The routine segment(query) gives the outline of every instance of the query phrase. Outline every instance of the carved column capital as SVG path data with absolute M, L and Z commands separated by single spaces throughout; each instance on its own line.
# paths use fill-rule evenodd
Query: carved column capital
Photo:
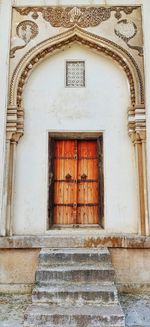
M 24 133 L 19 132 L 7 131 L 6 134 L 6 142 L 14 143 L 18 143 L 18 142 L 20 138 L 23 134 Z
M 147 142 L 146 141 L 146 129 L 145 131 L 143 130 L 139 130 L 134 132 L 129 133 L 129 135 L 131 139 L 134 144 L 141 143 Z

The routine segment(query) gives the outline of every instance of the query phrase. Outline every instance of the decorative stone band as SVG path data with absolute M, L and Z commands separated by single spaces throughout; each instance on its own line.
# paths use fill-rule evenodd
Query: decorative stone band
M 7 122 L 6 135 L 6 139 L 12 141 L 18 142 L 19 139 L 23 134 L 24 114 L 23 110 L 21 107 L 17 108 L 16 106 L 10 105 L 9 105 L 7 109 Z
M 103 22 L 109 20 L 113 11 L 114 16 L 117 20 L 121 18 L 123 14 L 130 15 L 133 11 L 138 9 L 138 6 L 110 6 L 112 7 L 104 6 L 87 6 L 89 7 L 81 6 L 77 7 L 69 6 L 65 7 L 65 6 L 41 7 L 16 7 L 15 10 L 21 15 L 27 15 L 31 14 L 32 19 L 37 20 L 40 14 L 45 21 L 49 23 L 54 27 L 62 27 L 69 28 L 77 25 L 82 28 L 97 26 Z
M 18 119 L 17 114 L 17 107 L 12 105 L 10 105 L 7 110 L 7 132 L 16 132 L 17 130 L 17 123 Z
M 128 124 L 129 136 L 130 136 L 133 143 L 146 142 L 146 115 L 145 106 L 143 105 L 137 105 L 130 108 L 129 107 L 128 114 Z

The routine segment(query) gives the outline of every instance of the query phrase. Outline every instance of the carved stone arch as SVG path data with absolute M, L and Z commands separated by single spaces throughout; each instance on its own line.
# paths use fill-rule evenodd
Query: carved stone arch
M 25 84 L 33 70 L 38 64 L 48 56 L 52 55 L 56 52 L 64 48 L 69 44 L 76 42 L 90 48 L 98 53 L 102 54 L 109 57 L 114 61 L 118 63 L 126 74 L 130 87 L 130 91 L 131 107 L 135 108 L 138 105 L 144 103 L 144 99 L 143 84 L 141 74 L 139 69 L 134 59 L 127 51 L 111 41 L 88 32 L 83 30 L 78 27 L 75 27 L 67 31 L 44 41 L 39 44 L 28 51 L 21 59 L 14 72 L 11 80 L 10 87 L 9 103 L 7 117 L 7 131 L 9 132 L 11 127 L 10 123 L 12 120 L 12 113 L 16 121 L 16 132 L 23 134 L 23 109 L 22 105 L 23 95 L 23 91 Z M 132 115 L 133 117 L 133 110 Z
M 144 102 L 144 83 L 141 76 L 141 73 L 133 57 L 124 49 L 110 40 L 100 37 L 76 27 L 70 29 L 65 32 L 48 39 L 42 42 L 31 49 L 22 57 L 13 74 L 10 85 L 9 103 L 7 113 L 7 136 L 6 157 L 7 157 L 5 189 L 6 189 L 6 212 L 5 216 L 6 226 L 6 234 L 8 235 L 12 234 L 13 204 L 14 167 L 15 165 L 15 151 L 16 145 L 19 139 L 23 134 L 24 123 L 23 96 L 23 92 L 25 84 L 33 70 L 39 63 L 47 57 L 54 54 L 67 46 L 76 42 L 90 48 L 94 51 L 110 58 L 119 65 L 125 73 L 129 82 L 130 96 L 130 107 L 128 111 L 128 131 L 136 148 L 136 156 L 138 171 L 139 195 L 140 210 L 139 231 L 142 234 L 149 234 L 148 212 L 147 203 L 147 186 L 145 158 L 146 124 Z

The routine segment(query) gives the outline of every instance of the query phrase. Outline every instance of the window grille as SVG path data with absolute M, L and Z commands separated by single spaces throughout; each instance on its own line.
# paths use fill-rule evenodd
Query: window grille
M 85 87 L 85 62 L 83 61 L 67 61 L 66 64 L 66 87 Z

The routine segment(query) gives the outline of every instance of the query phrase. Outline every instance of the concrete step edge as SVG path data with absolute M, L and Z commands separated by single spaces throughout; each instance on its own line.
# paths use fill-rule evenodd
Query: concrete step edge
M 110 304 L 98 305 L 86 305 L 72 306 L 66 305 L 56 306 L 51 304 L 45 303 L 47 304 L 36 303 L 38 304 L 31 304 L 26 311 L 25 315 L 27 316 L 28 314 L 37 315 L 58 315 L 65 316 L 74 315 L 78 315 L 87 316 L 89 315 L 93 316 L 98 315 L 96 316 L 105 315 L 115 315 L 117 314 L 124 317 L 124 314 L 122 309 L 119 303 Z
M 43 253 L 50 254 L 62 254 L 60 253 L 67 254 L 98 254 L 105 254 L 110 255 L 110 253 L 108 249 L 104 247 L 102 249 L 102 247 L 100 248 L 42 248 L 40 252 L 40 254 L 45 254 Z
M 67 265 L 56 266 L 49 266 L 47 267 L 39 265 L 36 271 L 37 272 L 44 272 L 42 271 L 49 272 L 47 271 L 53 272 L 55 271 L 60 272 L 64 271 L 68 272 L 73 271 L 103 271 L 107 270 L 114 271 L 114 267 L 113 269 L 112 265 L 96 265 L 89 266 L 91 265 L 87 265 L 83 264 L 85 265 L 74 265 L 76 266 L 70 265 L 65 266 Z
M 101 291 L 104 292 L 113 292 L 117 293 L 117 289 L 114 284 L 106 285 L 102 285 L 88 284 L 88 286 L 86 282 L 86 284 L 78 285 L 66 285 L 68 286 L 62 285 L 64 286 L 59 285 L 53 286 L 55 285 L 45 286 L 37 286 L 33 289 L 33 293 L 38 292 L 49 292 L 47 293 L 54 292 L 90 292 L 88 291 L 95 292 Z

